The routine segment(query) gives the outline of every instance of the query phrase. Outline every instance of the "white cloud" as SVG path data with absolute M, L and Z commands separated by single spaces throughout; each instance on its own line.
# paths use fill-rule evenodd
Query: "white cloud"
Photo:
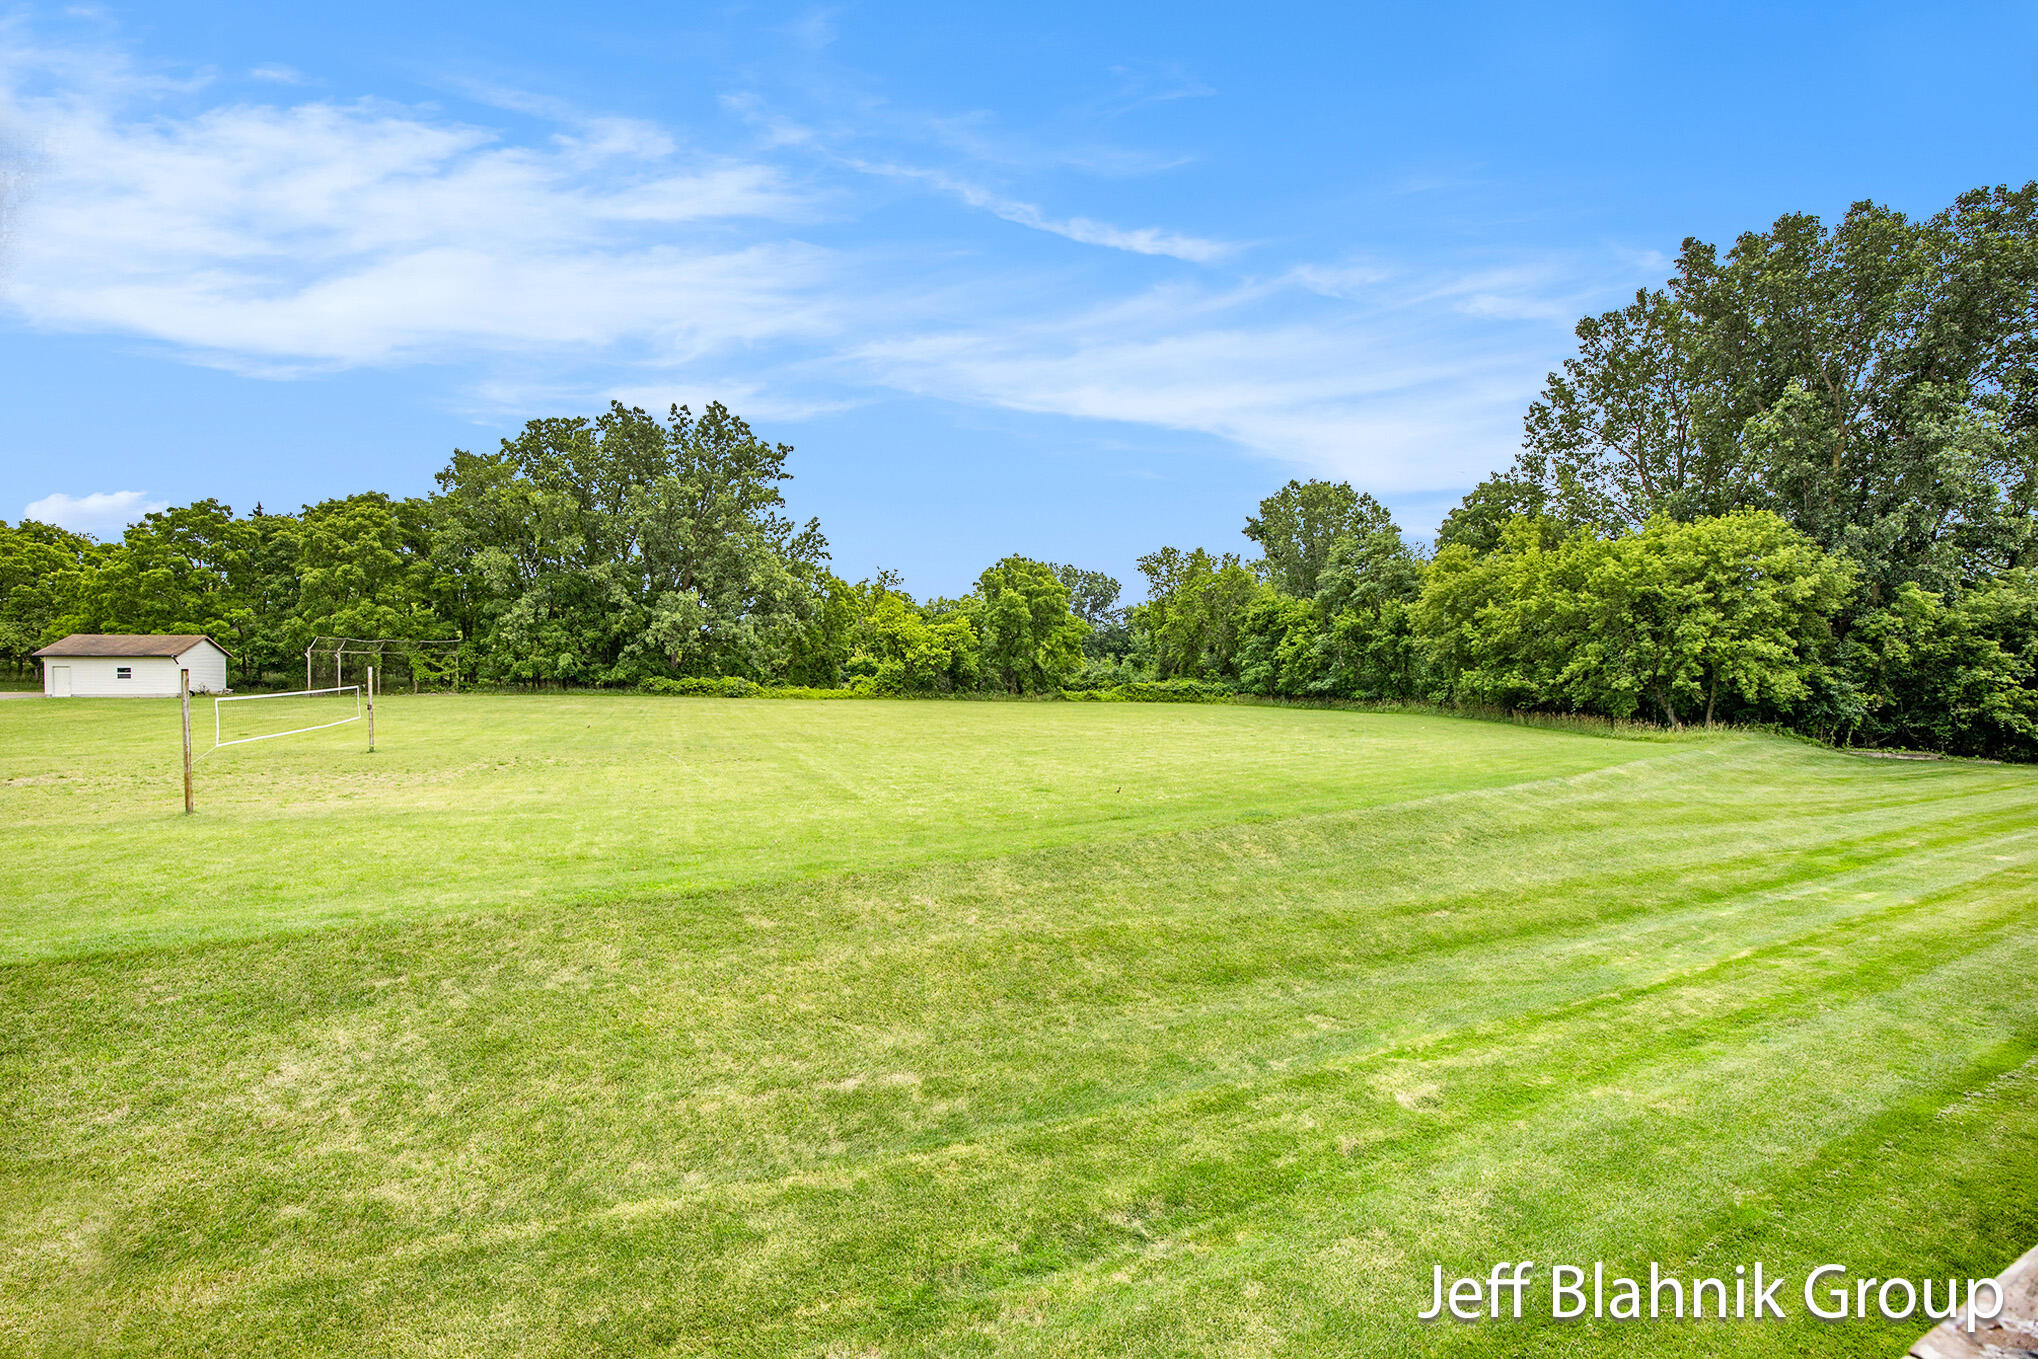
M 967 203 L 990 211 L 1006 221 L 1055 234 L 1077 242 L 1149 255 L 1167 256 L 1195 263 L 1212 263 L 1232 253 L 1235 248 L 1226 243 L 1155 228 L 1123 228 L 1084 217 L 1051 218 L 1035 205 L 1007 198 L 968 184 L 955 184 L 954 191 Z
M 746 240 L 742 225 L 803 217 L 803 198 L 774 167 L 722 157 L 679 154 L 668 137 L 632 120 L 586 119 L 541 146 L 509 145 L 494 130 L 378 102 L 214 106 L 185 117 L 137 115 L 125 106 L 148 92 L 131 85 L 119 93 L 68 85 L 53 94 L 0 102 L 0 118 L 36 128 L 44 153 L 35 196 L 17 224 L 9 303 L 30 321 L 48 328 L 137 334 L 191 349 L 219 364 L 265 371 L 387 363 L 459 352 L 593 349 L 629 341 L 673 360 L 719 347 L 816 332 L 825 305 L 814 293 L 827 253 L 786 236 Z
M 855 140 L 853 134 L 828 135 L 772 111 L 752 93 L 724 95 L 723 105 L 759 130 L 772 148 L 803 148 L 860 173 L 927 184 L 942 193 L 1006 221 L 1082 243 L 1139 254 L 1171 257 L 1194 263 L 1213 263 L 1237 252 L 1234 244 L 1155 227 L 1125 228 L 1084 216 L 1056 217 L 1032 203 L 1003 194 L 948 171 L 893 159 L 870 159 L 832 149 L 835 140 Z M 1093 148 L 1052 154 L 1016 151 L 976 131 L 984 116 L 922 119 L 917 130 L 943 146 L 964 152 L 978 162 L 1081 165 L 1096 172 L 1120 174 L 1146 173 L 1186 163 L 1180 156 L 1160 163 L 1147 156 Z
M 446 403 L 492 420 L 596 405 L 611 394 L 650 408 L 719 396 L 754 420 L 795 420 L 905 391 L 941 400 L 1191 432 L 1393 493 L 1463 486 L 1511 457 L 1524 404 L 1565 348 L 1567 323 L 1613 279 L 1632 287 L 1633 260 L 1517 258 L 1411 264 L 1367 255 L 1287 263 L 1253 278 L 1220 273 L 1245 246 L 1161 228 L 1119 226 L 984 187 L 981 162 L 959 173 L 909 163 L 928 148 L 901 138 L 863 160 L 829 150 L 879 139 L 772 118 L 744 96 L 725 101 L 759 136 L 741 156 L 704 150 L 685 130 L 585 111 L 524 92 L 471 85 L 470 97 L 543 124 L 523 136 L 434 108 L 373 101 L 234 102 L 193 82 L 138 75 L 118 59 L 0 50 L 0 122 L 31 130 L 37 150 L 36 190 L 15 224 L 7 305 L 39 327 L 150 338 L 200 361 L 268 375 L 422 362 L 465 365 Z M 1120 252 L 1191 262 L 1168 287 L 1147 282 L 1169 268 L 1091 254 L 1062 274 L 928 245 L 898 219 L 858 237 L 855 212 L 873 196 L 871 176 L 915 182 L 1012 223 Z
M 57 492 L 30 503 L 23 510 L 23 518 L 57 525 L 74 532 L 89 533 L 102 538 L 118 536 L 123 529 L 148 514 L 168 508 L 168 501 L 150 500 L 145 491 L 126 490 L 113 492 L 93 492 L 78 498 Z
M 265 82 L 286 85 L 300 85 L 306 83 L 304 76 L 294 68 L 281 64 L 267 64 L 250 69 L 248 75 L 253 79 Z
M 1405 493 L 1465 485 L 1512 458 L 1522 411 L 1547 369 L 1547 351 L 1511 326 L 1481 338 L 1465 335 L 1449 287 L 1370 272 L 1329 271 L 1348 288 L 1362 277 L 1373 283 L 1373 302 L 1362 308 L 1309 306 L 1323 278 L 1292 275 L 1228 290 L 1164 288 L 1114 303 L 1024 324 L 962 328 L 864 344 L 853 356 L 876 381 L 920 394 L 1023 411 L 1133 423 L 1216 436 L 1266 456 L 1357 481 L 1378 492 Z
M 1083 217 L 1054 219 L 1035 205 L 1007 197 L 939 171 L 893 163 L 846 160 L 851 167 L 867 173 L 926 182 L 973 207 L 988 211 L 1004 220 L 1082 243 L 1148 255 L 1168 256 L 1190 262 L 1211 263 L 1233 253 L 1236 247 L 1226 243 L 1153 228 L 1122 228 Z

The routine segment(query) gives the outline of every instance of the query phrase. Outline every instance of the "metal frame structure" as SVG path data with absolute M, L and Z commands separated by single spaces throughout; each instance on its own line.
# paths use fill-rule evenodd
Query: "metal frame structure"
M 365 639 L 318 635 L 307 647 L 305 654 L 307 692 L 311 691 L 315 681 L 312 668 L 314 655 L 332 655 L 335 665 L 335 685 L 344 685 L 344 663 L 347 656 L 375 657 L 379 666 L 386 653 L 393 651 L 403 655 L 408 663 L 420 654 L 433 654 L 434 650 L 457 649 L 461 644 L 461 638 L 439 639 L 409 639 L 399 638 Z M 454 690 L 458 689 L 458 668 L 456 662 L 448 670 Z M 415 680 L 415 667 L 411 672 Z

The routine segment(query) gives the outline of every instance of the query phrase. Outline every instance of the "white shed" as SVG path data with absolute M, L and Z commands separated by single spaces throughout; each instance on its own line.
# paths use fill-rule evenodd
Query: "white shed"
M 206 635 L 74 634 L 33 653 L 42 661 L 45 697 L 167 697 L 179 693 L 179 669 L 189 669 L 193 692 L 225 692 L 229 653 Z

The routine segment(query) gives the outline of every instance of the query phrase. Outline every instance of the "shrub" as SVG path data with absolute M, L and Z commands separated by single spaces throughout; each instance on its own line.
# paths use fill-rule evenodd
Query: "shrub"
M 676 678 L 654 677 L 639 681 L 639 690 L 644 693 L 684 696 L 739 698 L 750 697 L 760 692 L 760 687 L 751 681 L 741 677 L 690 677 Z
M 1175 678 L 1173 679 L 1129 682 L 1105 688 L 1078 691 L 1064 690 L 1061 697 L 1074 701 L 1181 703 L 1229 702 L 1236 694 L 1232 686 L 1220 682 Z

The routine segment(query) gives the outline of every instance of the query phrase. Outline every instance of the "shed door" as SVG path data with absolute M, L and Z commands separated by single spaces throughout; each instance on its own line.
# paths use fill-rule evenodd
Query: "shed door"
M 72 697 L 71 670 L 70 666 L 52 666 L 51 671 L 51 696 L 64 697 Z

